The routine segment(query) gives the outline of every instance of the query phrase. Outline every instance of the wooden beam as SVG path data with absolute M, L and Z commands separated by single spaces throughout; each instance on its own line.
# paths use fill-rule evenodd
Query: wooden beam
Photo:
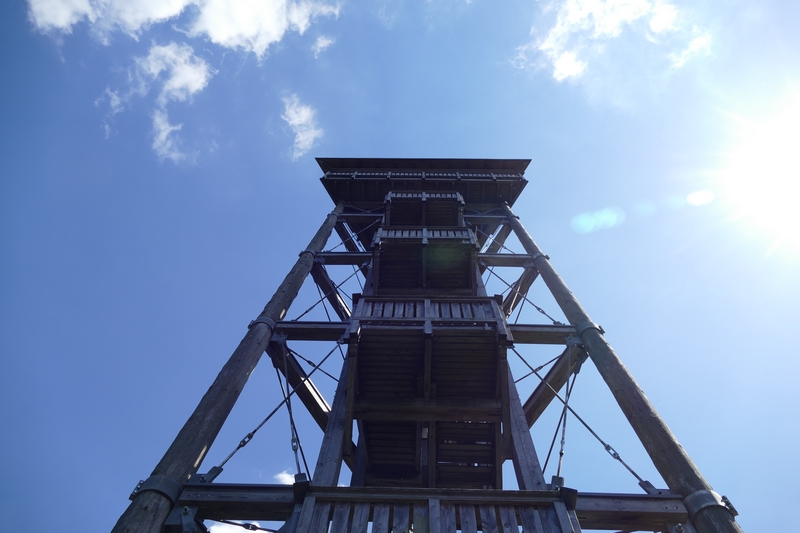
M 510 317 L 514 310 L 525 298 L 530 287 L 538 276 L 538 271 L 532 267 L 527 267 L 523 272 L 519 279 L 513 285 L 503 302 L 502 307 L 506 317 Z
M 574 326 L 568 325 L 549 325 L 527 324 L 508 324 L 508 328 L 514 339 L 515 344 L 566 344 L 566 339 L 570 336 L 577 337 L 577 332 Z
M 425 400 L 421 398 L 412 398 L 408 399 L 376 400 L 358 399 L 354 406 L 354 417 L 361 420 L 427 421 L 444 421 L 451 422 L 480 420 L 489 421 L 502 421 L 502 404 L 499 400 L 454 399 L 437 399 Z
M 670 493 L 659 495 L 631 494 L 578 493 L 575 513 L 584 529 L 615 531 L 663 531 L 667 523 L 686 523 L 687 514 L 679 496 Z M 294 506 L 293 486 L 287 485 L 213 484 L 187 486 L 177 502 L 179 506 L 198 507 L 198 518 L 209 519 L 283 521 L 292 513 Z M 354 487 L 313 488 L 316 498 L 332 502 L 379 503 L 445 501 L 451 504 L 478 505 L 546 505 L 553 502 L 553 492 L 458 489 L 392 489 L 373 487 L 367 489 Z
M 531 262 L 531 256 L 527 254 L 499 253 L 488 253 L 479 253 L 477 256 L 477 260 L 484 266 L 484 271 L 486 267 L 524 267 Z
M 499 253 L 503 246 L 506 239 L 510 234 L 512 230 L 511 225 L 505 224 L 498 230 L 497 234 L 489 246 L 486 251 L 486 255 L 494 255 Z M 481 265 L 481 275 L 489 265 L 485 263 Z M 479 254 L 479 260 L 481 260 L 481 254 Z
M 314 254 L 322 250 L 344 208 L 344 203 L 340 203 L 328 216 L 307 247 L 302 253 L 258 318 L 258 322 L 253 324 L 216 378 L 153 471 L 151 475 L 162 475 L 182 485 L 196 471 L 210 448 L 272 336 L 274 324 L 283 318 L 313 266 Z M 155 533 L 160 531 L 172 507 L 170 500 L 160 492 L 150 490 L 138 493 L 114 526 L 112 533 Z
M 478 262 L 483 264 L 482 269 L 490 266 L 507 267 L 522 267 L 531 262 L 531 256 L 528 254 L 520 254 L 487 252 L 485 253 L 478 253 L 477 258 Z M 353 251 L 351 252 L 319 252 L 316 257 L 327 265 L 350 265 L 361 266 L 370 261 L 373 256 L 372 252 Z
M 288 380 L 291 387 L 296 390 L 296 394 L 321 429 L 326 430 L 331 409 L 321 393 L 316 387 L 295 357 L 288 351 L 285 342 L 270 342 L 266 350 L 274 365 Z M 284 365 L 284 356 L 287 360 Z
M 360 249 L 345 226 L 344 221 L 340 219 L 335 226 L 335 230 L 337 234 L 340 238 L 345 248 L 350 252 L 359 252 Z
M 343 454 L 345 458 L 354 459 L 355 452 L 355 448 L 352 443 L 352 431 L 354 416 L 354 408 L 357 385 L 357 378 L 359 358 L 358 357 L 358 338 L 356 334 L 356 338 L 351 338 L 347 353 L 348 366 L 346 392 L 344 432 L 344 447 Z
M 561 389 L 578 366 L 585 361 L 588 355 L 580 347 L 572 346 L 566 348 L 547 373 L 543 379 L 536 387 L 530 396 L 523 405 L 527 423 L 531 427 L 555 397 L 557 392 Z
M 321 446 L 312 481 L 312 485 L 316 487 L 329 486 L 335 486 L 338 482 L 343 456 L 344 431 L 348 375 L 348 360 L 344 360 L 342 369 L 335 395 L 332 408 Z
M 340 219 L 335 226 L 335 229 L 337 233 L 348 252 L 353 253 L 360 253 L 361 251 L 350 231 L 345 227 L 345 223 Z M 369 269 L 365 266 L 363 260 L 361 263 L 357 263 L 357 265 L 361 265 L 361 274 L 366 277 Z
M 507 372 L 508 376 L 507 384 L 509 401 L 510 429 L 510 434 L 512 445 L 514 467 L 520 490 L 547 490 L 547 485 L 534 447 L 529 428 L 526 422 L 523 410 L 510 367 Z
M 280 336 L 284 336 L 288 340 L 332 341 L 339 341 L 348 329 L 348 322 L 330 322 L 308 321 L 289 321 L 287 322 L 277 322 L 273 339 L 276 340 Z
M 275 331 L 276 335 L 285 335 L 288 340 L 335 341 L 339 341 L 346 331 L 348 326 L 348 322 L 289 321 L 291 322 L 277 322 Z M 568 336 L 577 337 L 577 332 L 574 326 L 568 325 L 512 324 L 506 325 L 516 344 L 565 344 Z M 385 319 L 381 322 L 388 323 L 421 322 L 421 319 Z M 431 323 L 437 328 L 446 328 L 453 319 L 441 319 L 445 324 L 437 324 L 435 320 Z M 368 317 L 364 323 L 369 324 Z
M 317 259 L 323 262 L 327 265 L 348 265 L 361 266 L 368 262 L 372 259 L 372 252 L 351 251 L 353 252 L 321 252 L 317 254 Z
M 711 487 L 671 431 L 644 394 L 632 376 L 572 293 L 508 206 L 504 205 L 504 209 L 516 235 L 527 252 L 534 257 L 534 264 L 565 315 L 571 324 L 581 327 L 580 336 L 591 358 L 660 474 L 672 492 L 679 494 L 684 498 L 698 491 L 712 491 Z M 699 533 L 743 533 L 732 514 L 722 506 L 713 505 L 702 509 L 694 517 L 693 524 Z
M 337 287 L 328 275 L 327 271 L 322 263 L 315 261 L 314 265 L 311 270 L 312 277 L 323 294 L 324 298 L 327 299 L 339 319 L 343 321 L 349 321 L 351 314 L 349 307 L 341 296 Z

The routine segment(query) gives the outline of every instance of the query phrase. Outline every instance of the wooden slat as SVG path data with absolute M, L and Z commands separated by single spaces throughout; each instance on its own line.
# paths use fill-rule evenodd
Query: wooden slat
M 414 504 L 412 511 L 412 521 L 414 533 L 430 533 L 429 516 L 429 505 L 425 504 Z
M 441 533 L 457 533 L 456 523 L 455 506 L 451 504 L 440 504 Z
M 463 504 L 459 506 L 460 528 L 462 533 L 477 533 L 477 525 L 475 512 L 475 508 L 473 505 Z
M 375 504 L 373 510 L 372 533 L 389 533 L 389 514 L 390 508 L 388 504 Z
M 392 533 L 409 533 L 409 503 L 395 503 L 393 510 L 392 525 Z
M 555 513 L 562 533 L 574 533 L 573 530 L 572 524 L 570 520 L 566 506 L 563 501 L 555 501 L 554 504 Z
M 502 533 L 519 533 L 519 529 L 517 521 L 514 507 L 506 505 L 501 505 L 498 507 L 501 523 Z
M 329 525 L 331 503 L 322 501 L 323 502 L 317 502 L 315 506 L 313 515 L 308 533 L 327 533 Z
M 438 498 L 432 498 L 428 500 L 429 520 L 429 533 L 442 533 L 440 502 Z
M 351 505 L 349 502 L 339 502 L 334 505 L 333 517 L 331 523 L 330 533 L 347 533 L 348 523 L 350 517 Z
M 481 529 L 483 533 L 499 533 L 497 519 L 497 510 L 495 505 L 488 505 L 484 504 L 479 506 L 479 514 L 481 522 Z
M 523 528 L 523 533 L 544 533 L 544 530 L 541 518 L 537 509 L 532 506 L 520 506 L 518 508 L 521 524 Z
M 369 503 L 356 503 L 354 507 L 353 514 L 351 533 L 368 533 L 369 517 L 371 507 Z

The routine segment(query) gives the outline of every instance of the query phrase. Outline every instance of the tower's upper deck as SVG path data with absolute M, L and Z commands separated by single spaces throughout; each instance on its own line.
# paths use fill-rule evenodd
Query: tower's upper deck
M 320 179 L 334 202 L 342 201 L 361 209 L 370 210 L 382 206 L 389 191 L 459 192 L 463 197 L 466 209 L 480 211 L 490 209 L 504 203 L 513 204 L 528 182 L 523 175 L 531 160 L 525 159 L 415 159 L 393 158 L 316 158 L 325 175 Z

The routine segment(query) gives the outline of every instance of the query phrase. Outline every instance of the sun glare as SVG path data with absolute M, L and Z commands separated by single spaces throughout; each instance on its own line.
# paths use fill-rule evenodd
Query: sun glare
M 739 146 L 732 152 L 728 169 L 723 173 L 721 187 L 728 200 L 732 203 L 737 215 L 757 233 L 772 241 L 773 245 L 791 244 L 800 250 L 800 95 L 771 118 L 759 124 L 745 123 L 745 137 Z

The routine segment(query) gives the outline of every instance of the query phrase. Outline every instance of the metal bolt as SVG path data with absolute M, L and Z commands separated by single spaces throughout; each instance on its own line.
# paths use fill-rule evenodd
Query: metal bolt
M 185 515 L 189 515 L 190 514 L 190 510 L 188 506 L 184 506 L 183 510 L 183 514 Z

